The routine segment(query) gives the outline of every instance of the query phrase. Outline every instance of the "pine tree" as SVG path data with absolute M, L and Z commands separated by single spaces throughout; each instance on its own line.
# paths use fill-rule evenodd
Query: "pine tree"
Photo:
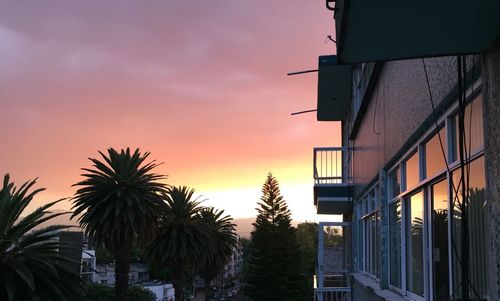
M 262 196 L 259 203 L 258 213 L 251 236 L 250 253 L 245 272 L 245 294 L 255 301 L 294 300 L 305 300 L 308 296 L 299 296 L 300 276 L 299 254 L 295 234 L 295 230 L 291 225 L 291 214 L 281 194 L 277 180 L 269 173 L 262 189 Z

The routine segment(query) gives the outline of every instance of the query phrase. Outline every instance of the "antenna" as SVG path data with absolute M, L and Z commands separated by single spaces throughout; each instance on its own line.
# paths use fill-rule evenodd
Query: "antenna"
M 297 75 L 302 74 L 316 72 L 318 72 L 318 69 L 312 69 L 310 70 L 306 70 L 302 71 L 292 72 L 287 73 L 287 76 Z
M 292 116 L 306 113 L 315 112 L 318 110 L 316 109 L 312 109 L 308 110 L 302 111 L 291 113 Z

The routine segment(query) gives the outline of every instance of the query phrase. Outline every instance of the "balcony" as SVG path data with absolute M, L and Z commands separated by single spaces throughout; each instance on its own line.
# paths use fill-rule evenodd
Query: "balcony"
M 347 222 L 320 222 L 318 230 L 318 259 L 317 274 L 315 278 L 314 301 L 351 301 L 350 269 L 351 265 L 351 249 L 350 230 L 351 224 Z
M 320 148 L 314 148 L 313 162 L 314 172 L 314 203 L 317 209 L 317 214 L 343 214 L 348 213 L 351 209 L 352 188 L 350 175 L 351 155 L 349 148 L 345 147 L 322 147 Z
M 449 0 L 418 2 L 391 0 L 378 1 L 366 0 L 327 0 L 327 7 L 334 11 L 338 61 L 342 64 L 347 64 L 449 55 L 479 53 L 490 47 L 500 34 L 500 19 L 498 15 L 500 8 L 500 1 L 494 0 L 469 1 L 465 0 Z

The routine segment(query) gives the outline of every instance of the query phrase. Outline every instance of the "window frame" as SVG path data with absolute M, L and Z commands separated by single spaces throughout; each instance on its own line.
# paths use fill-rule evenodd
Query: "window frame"
M 359 221 L 362 234 L 362 261 L 359 268 L 361 272 L 376 280 L 380 279 L 380 267 L 377 255 L 380 253 L 380 232 L 381 228 L 380 213 L 380 181 L 377 181 L 364 193 L 360 199 L 363 210 L 359 218 Z M 371 228 L 374 221 L 375 225 L 375 232 L 373 233 Z M 374 264 L 373 271 L 371 265 Z
M 387 214 L 390 205 L 399 201 L 401 202 L 401 247 L 400 251 L 401 257 L 401 269 L 400 273 L 401 289 L 391 284 L 391 259 L 389 253 L 388 260 L 388 285 L 390 289 L 400 294 L 416 300 L 434 300 L 433 254 L 431 252 L 433 247 L 432 236 L 433 229 L 431 220 L 432 208 L 432 186 L 447 179 L 448 209 L 448 222 L 447 226 L 448 236 L 448 268 L 449 294 L 452 295 L 453 285 L 453 258 L 451 240 L 452 230 L 451 213 L 453 208 L 451 208 L 452 186 L 451 178 L 454 171 L 461 167 L 455 151 L 456 146 L 455 121 L 458 111 L 458 102 L 451 107 L 438 119 L 438 129 L 434 126 L 423 134 L 407 152 L 387 170 L 387 175 L 392 175 L 397 169 L 400 179 L 400 191 L 398 195 L 393 194 L 392 179 L 388 176 L 386 182 L 386 188 L 388 193 L 387 206 Z M 422 190 L 424 218 L 423 225 L 424 236 L 423 240 L 424 290 L 423 297 L 408 291 L 406 270 L 407 262 L 406 250 L 407 240 L 406 236 L 407 228 L 407 199 L 414 195 Z M 448 168 L 439 171 L 432 175 L 427 175 L 426 166 L 427 155 L 425 151 L 426 144 L 444 128 L 445 132 L 440 138 L 446 142 L 445 150 L 447 158 L 446 163 Z M 406 162 L 418 151 L 419 182 L 413 187 L 407 187 L 407 173 Z M 471 151 L 470 156 L 464 164 L 469 164 L 484 155 L 484 137 L 483 146 Z M 482 96 L 480 88 L 474 93 L 469 93 L 466 105 L 469 105 Z M 391 249 L 391 242 L 388 237 L 387 248 Z M 388 234 L 390 231 L 390 223 L 388 223 Z M 387 216 L 389 222 L 389 214 Z

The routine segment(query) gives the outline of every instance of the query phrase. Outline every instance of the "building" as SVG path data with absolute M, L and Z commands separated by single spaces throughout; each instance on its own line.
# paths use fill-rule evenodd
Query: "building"
M 85 282 L 92 283 L 96 282 L 96 261 L 95 250 L 84 250 L 86 249 L 82 250 L 81 264 L 81 268 L 80 273 L 81 277 Z
M 174 301 L 175 299 L 175 291 L 172 284 L 170 283 L 164 283 L 153 281 L 151 282 L 145 282 L 140 284 L 140 286 L 145 288 L 151 291 L 155 294 L 156 300 L 157 301 Z
M 115 263 L 110 263 L 108 264 L 96 264 L 96 271 L 94 275 L 94 282 L 97 283 L 110 286 L 115 286 Z M 129 284 L 137 284 L 149 281 L 149 270 L 147 264 L 143 263 L 130 263 L 129 280 Z
M 314 148 L 314 202 L 319 214 L 335 214 L 342 218 L 336 222 L 320 223 L 316 300 L 500 300 L 500 122 L 500 2 L 487 0 L 479 4 L 445 1 L 418 8 L 396 1 L 377 2 L 362 0 L 327 1 L 327 7 L 334 10 L 336 30 L 337 55 L 319 57 L 317 121 L 337 121 L 342 123 L 342 147 Z

